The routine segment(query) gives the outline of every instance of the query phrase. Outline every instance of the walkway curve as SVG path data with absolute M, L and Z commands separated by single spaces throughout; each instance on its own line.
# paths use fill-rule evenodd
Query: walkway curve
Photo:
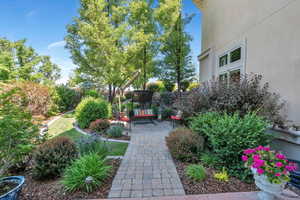
M 167 196 L 176 196 L 185 195 L 185 193 L 179 177 L 177 173 L 176 168 L 165 142 L 165 137 L 168 135 L 172 128 L 168 122 L 161 122 L 163 123 L 140 125 L 135 125 L 132 130 L 131 135 L 131 141 L 120 167 L 115 177 L 109 194 L 109 198 L 139 198 L 144 197 Z

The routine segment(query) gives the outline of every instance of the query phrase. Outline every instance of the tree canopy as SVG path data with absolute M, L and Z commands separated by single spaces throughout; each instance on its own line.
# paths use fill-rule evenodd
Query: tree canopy
M 0 38 L 0 81 L 15 80 L 24 80 L 31 81 L 39 83 L 48 84 L 53 83 L 60 78 L 60 69 L 58 65 L 52 63 L 49 56 L 44 56 L 38 55 L 32 47 L 26 46 L 26 41 L 25 39 L 13 42 L 8 40 L 5 38 Z

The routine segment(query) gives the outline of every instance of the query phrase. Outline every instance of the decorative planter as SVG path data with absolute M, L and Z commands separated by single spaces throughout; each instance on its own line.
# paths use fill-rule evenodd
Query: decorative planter
M 6 182 L 12 182 L 18 184 L 16 187 L 5 194 L 1 196 L 0 195 L 0 200 L 18 200 L 19 194 L 21 191 L 23 185 L 25 181 L 25 178 L 22 176 L 10 176 L 12 177 L 7 177 L 0 179 L 0 181 L 1 183 Z
M 258 194 L 258 199 L 261 200 L 273 200 L 277 199 L 277 197 L 281 196 L 282 192 L 283 194 L 284 187 L 286 183 L 278 184 L 274 184 L 269 182 L 267 177 L 264 175 L 257 175 L 259 174 L 255 171 L 257 170 L 253 168 L 251 169 L 254 175 L 255 183 L 257 187 L 261 190 Z

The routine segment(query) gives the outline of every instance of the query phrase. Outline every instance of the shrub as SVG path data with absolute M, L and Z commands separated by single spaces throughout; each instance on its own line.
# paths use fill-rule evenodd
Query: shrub
M 105 178 L 107 178 L 111 169 L 111 166 L 109 166 L 105 163 L 105 159 L 97 154 L 93 153 L 89 154 L 83 156 L 76 160 L 65 170 L 63 178 L 62 183 L 65 187 L 67 191 L 73 192 L 78 190 L 82 190 L 86 192 L 91 192 L 102 184 Z
M 161 117 L 162 115 L 162 119 L 170 119 L 170 118 L 174 113 L 172 109 L 170 108 L 165 108 L 162 110 Z
M 191 84 L 190 82 L 189 88 L 188 86 L 187 90 L 190 91 L 192 90 L 200 87 L 200 83 L 196 82 L 192 82 Z
M 247 75 L 241 78 L 241 81 L 227 85 L 221 83 L 217 80 L 204 83 L 199 88 L 192 90 L 185 100 L 179 105 L 177 109 L 182 110 L 184 118 L 194 116 L 200 113 L 204 113 L 209 111 L 224 112 L 232 114 L 239 112 L 240 116 L 245 116 L 249 112 L 257 112 L 258 115 L 262 116 L 266 119 L 275 124 L 281 125 L 285 122 L 285 118 L 280 114 L 285 103 L 281 101 L 279 95 L 270 92 L 268 83 L 264 84 L 261 84 L 262 76 L 256 75 Z
M 111 127 L 107 132 L 107 135 L 114 138 L 119 138 L 123 136 L 123 128 L 119 126 L 115 126 Z
M 162 92 L 160 96 L 161 100 L 161 104 L 168 106 L 172 106 L 175 101 L 176 101 L 177 97 L 175 93 L 171 92 Z
M 222 171 L 214 174 L 214 178 L 215 178 L 220 181 L 224 182 L 228 182 L 229 180 L 229 176 L 225 168 L 223 167 Z
M 15 167 L 23 167 L 24 162 L 27 160 L 25 159 L 32 150 L 38 141 L 38 128 L 33 124 L 31 114 L 26 111 L 26 105 L 22 106 L 14 103 L 14 96 L 17 92 L 20 96 L 21 90 L 16 88 L 8 91 L 4 91 L 0 87 L 0 149 L 1 147 L 0 156 L 0 175 L 6 172 L 8 168 Z
M 50 87 L 36 83 L 27 81 L 17 81 L 19 82 L 14 82 L 9 85 L 10 89 L 14 88 L 18 88 L 19 92 L 14 94 L 15 98 L 14 97 L 14 102 L 20 105 L 26 105 L 26 109 L 33 115 L 39 115 L 46 116 L 46 117 L 57 111 L 57 108 L 52 98 L 52 95 L 53 91 Z M 25 95 L 25 99 L 23 98 Z
M 184 128 L 178 128 L 170 133 L 170 134 L 166 139 L 167 145 L 173 157 L 178 160 L 185 161 L 197 161 L 198 159 L 197 153 L 198 155 L 203 149 L 203 142 L 204 142 L 202 137 L 198 135 L 193 133 L 191 130 Z
M 219 162 L 219 160 L 217 156 L 210 152 L 204 152 L 206 153 L 202 153 L 200 159 L 203 164 L 210 167 L 218 168 L 217 166 Z
M 99 133 L 105 132 L 110 126 L 110 122 L 108 120 L 104 119 L 98 119 L 92 122 L 91 123 L 89 127 L 91 130 Z
M 69 138 L 65 137 L 58 137 L 53 139 L 46 142 L 39 147 L 34 154 L 33 158 L 34 160 L 34 167 L 33 171 L 34 173 L 34 177 L 38 179 L 46 179 L 60 176 L 63 171 L 77 156 L 78 152 L 75 144 Z
M 205 168 L 201 165 L 200 165 L 192 164 L 194 165 L 190 165 L 186 168 L 185 172 L 188 177 L 196 181 L 203 181 L 206 177 L 206 172 Z
M 260 145 L 264 145 L 268 144 L 270 140 L 270 136 L 265 133 L 268 124 L 263 118 L 258 116 L 254 113 L 248 113 L 242 119 L 237 112 L 233 115 L 213 113 L 207 113 L 205 114 L 201 114 L 196 117 L 192 118 L 190 125 L 191 128 L 194 132 L 205 136 L 209 147 L 212 151 L 218 158 L 220 163 L 219 164 L 228 168 L 230 173 L 238 176 L 241 178 L 247 178 L 245 177 L 240 177 L 246 174 L 239 171 L 244 169 L 243 164 L 240 159 L 242 155 L 243 149 L 254 147 Z
M 187 91 L 188 87 L 189 89 L 190 82 L 188 81 L 182 81 L 181 83 L 181 87 L 182 91 L 185 91 L 183 92 Z
M 154 93 L 155 92 L 160 92 L 164 91 L 164 86 L 163 82 L 159 81 L 155 81 L 157 82 L 152 82 L 147 84 L 147 90 L 148 90 Z
M 110 104 L 106 101 L 99 99 L 97 99 L 90 97 L 83 99 L 76 108 L 76 119 L 78 124 L 80 128 L 87 128 L 90 124 L 91 122 L 96 120 L 97 119 L 107 119 L 112 116 L 111 115 L 111 108 Z
M 74 109 L 80 101 L 81 97 L 81 96 L 80 92 L 70 88 L 64 85 L 60 85 L 60 86 L 55 87 L 55 91 L 54 100 L 58 107 L 60 112 L 65 112 Z
M 168 81 L 163 81 L 164 86 L 166 90 L 166 91 L 171 92 L 174 90 L 175 86 L 175 84 Z
M 77 146 L 80 154 L 82 156 L 87 154 L 94 153 L 98 154 L 100 156 L 104 157 L 107 155 L 108 151 L 108 149 L 106 145 L 99 137 L 95 136 L 90 136 L 92 137 L 86 137 L 79 139 L 76 143 Z
M 84 92 L 84 96 L 87 97 L 99 98 L 103 99 L 102 95 L 98 94 L 100 93 L 95 90 L 88 90 Z
M 131 99 L 133 94 L 131 91 L 126 91 L 125 94 L 124 94 L 126 99 Z

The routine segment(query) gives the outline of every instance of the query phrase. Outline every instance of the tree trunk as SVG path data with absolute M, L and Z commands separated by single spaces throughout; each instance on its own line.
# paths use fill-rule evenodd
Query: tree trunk
M 143 90 L 146 90 L 146 88 L 147 80 L 146 82 L 147 76 L 146 66 L 147 64 L 147 50 L 145 45 L 144 48 L 143 55 L 143 59 L 144 73 L 144 79 Z

